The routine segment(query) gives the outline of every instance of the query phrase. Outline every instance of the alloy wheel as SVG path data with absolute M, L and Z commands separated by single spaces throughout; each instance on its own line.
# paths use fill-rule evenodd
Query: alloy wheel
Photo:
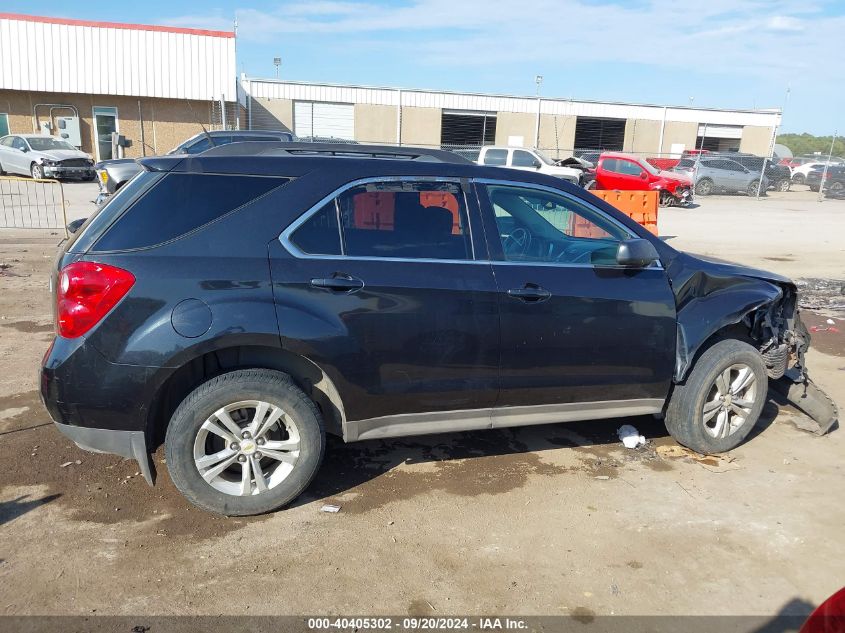
M 300 455 L 300 433 L 292 417 L 279 407 L 263 401 L 248 400 L 236 402 L 221 408 L 208 417 L 199 429 L 194 442 L 194 462 L 199 473 L 208 484 L 222 493 L 237 496 L 258 495 L 277 486 L 293 472 Z
M 715 439 L 722 439 L 734 434 L 744 425 L 753 407 L 757 394 L 756 378 L 751 367 L 742 363 L 729 366 L 717 376 L 710 389 L 702 409 L 702 422 L 706 433 Z

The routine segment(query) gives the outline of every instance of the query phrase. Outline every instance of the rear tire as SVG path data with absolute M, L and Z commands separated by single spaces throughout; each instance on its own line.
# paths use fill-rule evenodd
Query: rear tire
M 168 427 L 165 442 L 167 468 L 175 485 L 188 501 L 205 510 L 229 516 L 244 516 L 265 513 L 286 505 L 302 493 L 317 473 L 326 446 L 323 421 L 314 403 L 296 386 L 288 375 L 275 371 L 259 369 L 233 371 L 208 380 L 187 396 L 174 413 Z
M 751 345 L 735 339 L 726 339 L 715 343 L 699 357 L 684 383 L 675 386 L 666 411 L 665 422 L 668 431 L 679 443 L 700 453 L 709 454 L 731 450 L 743 442 L 758 420 L 766 401 L 768 386 L 766 366 L 760 353 Z
M 792 178 L 792 182 L 795 184 L 801 185 L 805 184 L 805 177 L 804 175 L 799 173 L 800 174 L 795 174 Z
M 782 179 L 777 182 L 775 187 L 776 191 L 783 192 L 789 191 L 791 183 L 789 179 Z
M 829 185 L 828 190 L 836 195 L 842 194 L 843 189 L 845 189 L 845 184 L 839 181 L 835 181 Z

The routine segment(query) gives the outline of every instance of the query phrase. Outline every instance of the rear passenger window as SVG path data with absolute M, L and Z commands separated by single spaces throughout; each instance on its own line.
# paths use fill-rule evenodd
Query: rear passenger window
M 289 241 L 306 254 L 342 254 L 352 257 L 368 257 L 463 260 L 473 258 L 463 193 L 457 184 L 437 182 L 391 182 L 369 184 L 351 188 L 317 211 L 292 233 Z M 344 244 L 338 244 L 336 217 L 340 220 Z
M 507 157 L 507 150 L 501 149 L 490 149 L 485 152 L 483 162 L 485 165 L 500 166 L 506 165 Z
M 336 202 L 332 200 L 309 218 L 295 231 L 290 241 L 304 253 L 314 255 L 342 255 L 342 250 L 338 226 Z
M 173 173 L 167 175 L 157 184 L 133 204 L 97 242 L 93 250 L 98 251 L 122 250 L 149 247 L 175 239 L 228 213 L 285 184 L 289 180 L 284 178 L 233 175 L 189 174 Z

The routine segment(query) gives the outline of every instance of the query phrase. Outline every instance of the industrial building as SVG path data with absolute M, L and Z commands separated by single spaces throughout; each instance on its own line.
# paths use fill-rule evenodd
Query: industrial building
M 534 96 L 516 96 L 298 82 L 236 76 L 236 40 L 234 31 L 215 31 L 159 26 L 85 21 L 0 13 L 0 134 L 38 132 L 60 136 L 99 159 L 162 154 L 205 128 L 289 129 L 302 138 L 354 140 L 360 142 L 459 148 L 495 144 L 539 147 L 554 157 L 566 157 L 576 150 L 603 149 L 676 156 L 686 149 L 733 150 L 767 155 L 781 118 L 780 110 L 739 110 L 590 101 Z
M 489 144 L 539 147 L 555 157 L 570 155 L 574 150 L 601 149 L 663 155 L 677 155 L 685 149 L 736 150 L 762 155 L 768 154 L 781 117 L 780 110 L 736 110 L 589 101 L 531 96 L 514 96 L 295 82 L 241 77 L 239 95 L 246 126 L 266 129 L 289 128 L 301 137 L 330 137 L 368 143 L 402 144 L 441 147 L 470 147 Z
M 0 13 L 0 134 L 41 132 L 60 136 L 98 159 L 163 154 L 202 129 L 202 125 L 216 127 L 226 120 L 226 109 L 236 110 L 235 43 L 234 32 L 50 18 Z

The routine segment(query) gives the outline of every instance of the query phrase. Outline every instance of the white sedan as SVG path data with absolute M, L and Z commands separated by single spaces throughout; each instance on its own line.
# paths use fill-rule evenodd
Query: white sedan
M 0 176 L 4 173 L 26 175 L 36 179 L 49 178 L 67 178 L 91 180 L 95 177 L 94 162 L 90 155 L 77 149 L 64 140 L 46 135 L 30 134 L 26 135 L 8 135 L 0 138 Z

